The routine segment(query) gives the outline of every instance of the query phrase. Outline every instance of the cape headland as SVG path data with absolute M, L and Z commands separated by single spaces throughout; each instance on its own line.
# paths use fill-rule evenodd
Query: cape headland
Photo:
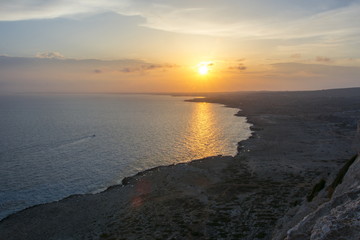
M 360 160 L 357 154 L 360 149 L 358 126 L 360 115 L 360 88 L 297 92 L 247 92 L 200 94 L 205 97 L 188 100 L 196 102 L 202 101 L 223 104 L 229 107 L 240 108 L 238 115 L 246 116 L 252 127 L 253 134 L 250 138 L 239 143 L 237 156 L 215 156 L 180 164 L 154 168 L 124 179 L 123 184 L 111 187 L 99 194 L 74 195 L 56 202 L 35 206 L 9 216 L 0 222 L 0 239 L 26 239 L 30 240 L 51 239 L 250 239 L 319 239 L 359 239 L 360 235 L 360 178 L 359 174 Z

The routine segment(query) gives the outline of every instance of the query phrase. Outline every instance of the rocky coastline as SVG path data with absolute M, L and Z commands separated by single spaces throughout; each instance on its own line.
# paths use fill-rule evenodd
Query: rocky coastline
M 158 167 L 124 179 L 122 185 L 114 186 L 101 193 L 71 196 L 60 201 L 33 207 L 9 216 L 0 222 L 0 239 L 191 239 L 340 239 L 331 237 L 345 229 L 352 229 L 344 239 L 358 239 L 359 215 L 348 216 L 350 224 L 342 226 L 335 224 L 335 219 L 342 219 L 333 212 L 338 209 L 339 215 L 359 210 L 359 178 L 358 171 L 360 158 L 355 158 L 344 174 L 342 181 L 329 195 L 329 190 L 342 168 L 357 151 L 356 135 L 357 123 L 360 118 L 360 88 L 320 91 L 298 92 L 252 92 L 203 94 L 205 98 L 189 100 L 196 102 L 203 101 L 223 104 L 229 107 L 240 108 L 239 115 L 245 116 L 252 125 L 253 135 L 248 139 L 239 143 L 237 156 L 215 156 L 176 165 Z M 320 186 L 318 190 L 314 192 L 314 186 Z M 331 232 L 335 225 L 337 233 Z M 321 230 L 323 226 L 329 226 L 325 230 Z

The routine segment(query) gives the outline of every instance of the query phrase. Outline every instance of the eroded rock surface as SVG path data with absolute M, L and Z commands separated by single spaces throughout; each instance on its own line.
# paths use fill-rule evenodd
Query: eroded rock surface
M 322 204 L 313 212 L 308 215 L 295 226 L 289 230 L 286 239 L 291 240 L 309 239 L 314 240 L 328 240 L 337 239 L 356 240 L 360 239 L 360 156 L 356 160 L 351 166 L 344 177 L 343 181 L 336 189 L 331 199 L 327 202 Z

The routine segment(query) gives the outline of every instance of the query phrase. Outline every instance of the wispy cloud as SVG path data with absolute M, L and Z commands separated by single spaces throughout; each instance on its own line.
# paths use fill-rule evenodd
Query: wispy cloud
M 183 33 L 222 36 L 233 36 L 242 38 L 269 39 L 292 39 L 318 37 L 327 37 L 337 41 L 360 32 L 360 3 L 356 0 L 330 0 L 326 1 L 320 0 L 291 1 L 283 0 L 273 0 L 270 5 L 267 0 L 249 1 L 226 0 L 222 1 L 210 0 L 205 2 L 201 1 L 149 0 L 119 0 L 87 1 L 83 0 L 77 1 L 55 0 L 44 1 L 38 0 L 13 0 L 13 1 L 0 1 L 0 20 L 6 21 L 65 17 L 84 14 L 96 14 L 104 12 L 115 12 L 122 15 L 141 16 L 144 20 L 141 26 L 167 31 Z
M 227 69 L 234 70 L 243 71 L 247 69 L 247 67 L 243 64 L 241 63 L 236 66 L 231 66 Z
M 44 52 L 42 53 L 37 53 L 36 56 L 38 58 L 56 59 L 65 59 L 65 58 L 61 53 L 57 52 Z
M 43 67 L 48 66 L 52 66 L 60 68 L 63 67 L 70 68 L 78 72 L 92 72 L 97 74 L 102 73 L 114 72 L 125 73 L 134 73 L 139 72 L 143 73 L 147 71 L 151 71 L 168 69 L 178 67 L 174 64 L 162 64 L 147 62 L 142 60 L 136 59 L 105 60 L 89 59 L 72 59 L 66 58 L 58 52 L 46 52 L 44 53 L 38 53 L 35 58 L 13 57 L 4 56 L 0 56 L 0 67 L 7 67 L 5 68 L 11 67 L 15 68 L 20 65 L 22 66 L 26 65 Z
M 147 71 L 158 70 L 162 70 L 176 67 L 176 65 L 166 64 L 153 64 L 149 63 L 147 64 L 142 64 L 134 66 L 129 66 L 121 68 L 119 71 L 123 73 L 143 73 Z
M 299 59 L 303 56 L 302 55 L 298 53 L 294 53 L 296 54 L 292 54 L 291 53 L 290 58 Z
M 12 21 L 34 19 L 48 19 L 62 17 L 70 17 L 75 15 L 84 14 L 95 14 L 103 12 L 112 11 L 113 9 L 125 7 L 124 1 L 106 0 L 99 1 L 87 0 L 70 1 L 64 0 L 49 0 L 45 1 L 41 0 L 13 0 L 11 1 L 0 1 L 0 20 L 7 21 Z
M 157 87 L 161 89 L 162 85 L 158 83 L 164 75 L 171 74 L 171 71 L 164 73 L 166 71 L 177 66 L 170 64 L 153 63 L 138 59 L 100 60 L 95 59 L 43 58 L 32 57 L 32 58 L 0 56 L 0 85 L 2 86 L 0 92 L 5 91 L 13 92 L 24 91 L 75 91 L 79 92 L 94 91 L 102 91 L 106 92 L 121 91 L 139 91 L 139 85 L 144 89 L 156 91 Z
M 266 71 L 259 72 L 252 74 L 248 74 L 246 78 L 257 83 L 257 87 L 262 87 L 263 89 L 284 90 L 296 90 L 303 89 L 303 90 L 332 88 L 351 87 L 359 86 L 358 79 L 360 72 L 360 67 L 332 66 L 318 63 L 308 64 L 289 62 L 285 62 L 283 63 L 271 64 Z
M 335 80 L 341 84 L 341 81 L 356 82 L 360 73 L 360 67 L 348 66 L 337 66 L 321 64 L 308 64 L 288 62 L 288 63 L 285 62 L 283 63 L 270 64 L 274 68 L 270 71 L 274 74 L 292 79 L 291 76 L 296 76 L 298 75 L 303 76 L 305 72 L 307 76 L 312 77 L 320 77 L 323 79 L 328 79 Z M 343 77 L 346 76 L 346 79 Z
M 317 56 L 315 59 L 315 61 L 324 63 L 328 63 L 332 62 L 332 59 L 328 58 L 329 57 Z

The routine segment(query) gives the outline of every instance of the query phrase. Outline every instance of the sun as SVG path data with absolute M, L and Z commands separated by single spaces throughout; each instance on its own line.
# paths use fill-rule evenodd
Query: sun
M 213 62 L 209 61 L 205 61 L 207 62 L 200 62 L 197 66 L 197 70 L 200 75 L 207 75 L 211 69 L 213 65 Z
M 203 66 L 198 67 L 198 72 L 200 75 L 204 75 L 208 74 L 209 70 L 209 68 L 205 65 Z

